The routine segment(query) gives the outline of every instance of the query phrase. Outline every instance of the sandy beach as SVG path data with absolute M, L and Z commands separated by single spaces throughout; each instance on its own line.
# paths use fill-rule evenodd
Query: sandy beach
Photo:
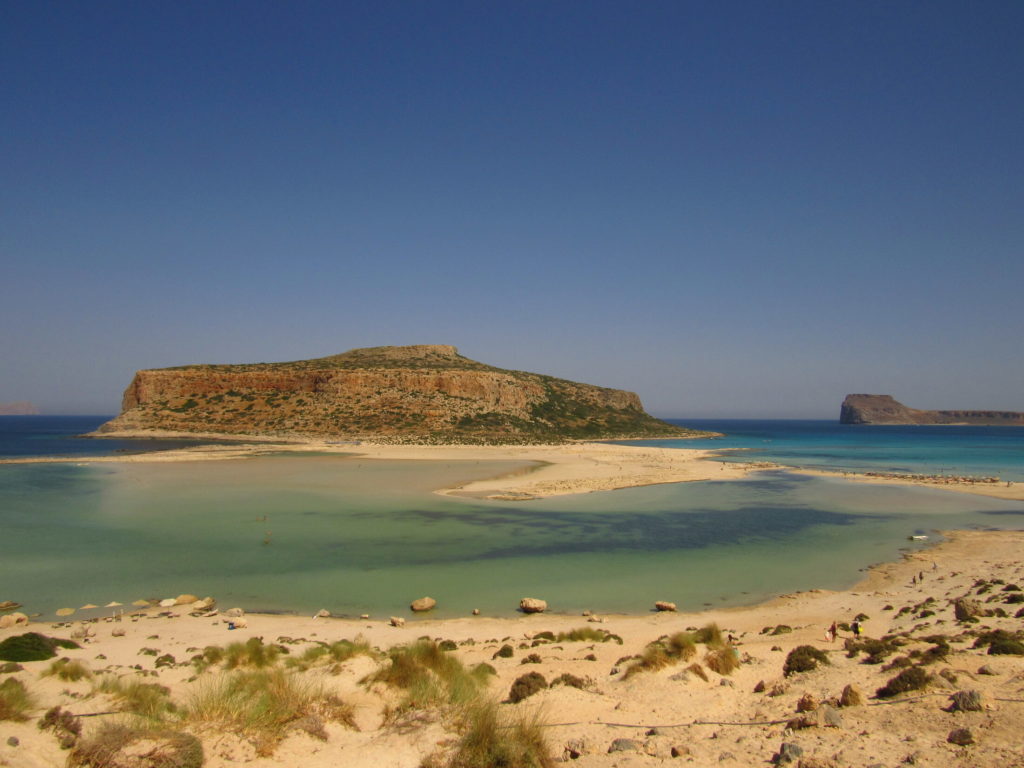
M 1024 722 L 1024 655 L 988 655 L 986 646 L 972 647 L 981 633 L 999 628 L 1020 636 L 1016 584 L 1024 584 L 1024 532 L 953 532 L 943 544 L 876 567 L 852 590 L 797 592 L 754 607 L 689 614 L 653 611 L 653 601 L 672 597 L 653 593 L 636 606 L 641 615 L 588 617 L 544 613 L 505 619 L 477 616 L 441 621 L 407 612 L 404 627 L 391 626 L 386 615 L 360 620 L 246 614 L 231 631 L 225 605 L 189 615 L 190 606 L 97 609 L 103 616 L 84 621 L 36 622 L 0 630 L 0 641 L 29 630 L 58 637 L 78 637 L 81 649 L 58 649 L 61 657 L 82 662 L 93 677 L 70 681 L 44 675 L 52 661 L 25 662 L 0 680 L 19 680 L 34 699 L 24 722 L 0 721 L 0 766 L 35 768 L 63 765 L 68 754 L 52 733 L 35 724 L 54 705 L 80 717 L 79 748 L 109 723 L 126 721 L 124 700 L 99 689 L 105 677 L 164 685 L 177 710 L 163 715 L 159 728 L 193 735 L 201 741 L 206 766 L 393 766 L 446 765 L 462 733 L 457 708 L 443 705 L 415 707 L 396 718 L 393 710 L 403 691 L 387 684 L 359 682 L 392 664 L 382 652 L 422 637 L 448 642 L 449 655 L 468 667 L 484 662 L 496 669 L 479 694 L 495 703 L 508 699 L 512 683 L 524 673 L 537 672 L 548 682 L 567 674 L 572 683 L 548 687 L 514 704 L 498 703 L 499 713 L 537 719 L 550 758 L 585 766 L 633 766 L 660 764 L 743 766 L 768 763 L 786 742 L 803 751 L 791 764 L 806 766 L 1024 766 L 1020 735 Z M 349 725 L 327 721 L 317 730 L 297 716 L 270 748 L 253 732 L 204 721 L 193 712 L 200 692 L 229 673 L 216 662 L 203 669 L 190 660 L 205 649 L 258 638 L 288 650 L 272 665 L 331 692 L 352 709 Z M 715 673 L 707 644 L 698 644 L 693 658 L 635 674 L 626 672 L 648 644 L 666 635 L 702 627 L 716 622 L 741 664 L 729 674 Z M 316 644 L 358 639 L 378 650 L 333 664 L 288 665 Z M 848 625 L 860 616 L 865 638 L 895 637 L 881 663 L 864 663 L 867 653 L 844 653 Z M 908 665 L 920 664 L 930 678 L 925 688 L 887 698 L 877 698 L 875 691 Z M 786 676 L 783 670 L 789 651 L 806 643 L 827 652 L 828 665 Z M 582 628 L 612 633 L 608 642 L 543 639 Z M 981 612 L 1003 613 L 958 623 L 953 601 L 966 596 Z M 949 711 L 953 693 L 979 692 L 979 711 Z M 114 765 L 153 766 L 138 754 L 160 752 L 159 739 Z M 961 747 L 949 742 L 951 732 L 967 728 L 974 743 Z M 840 623 L 839 639 L 830 643 L 823 634 L 833 621 Z M 846 685 L 859 691 L 861 703 L 848 693 L 840 705 Z

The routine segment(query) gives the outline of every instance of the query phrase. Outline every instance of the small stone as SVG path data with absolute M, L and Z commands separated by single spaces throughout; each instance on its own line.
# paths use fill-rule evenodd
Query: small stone
M 392 616 L 389 621 L 391 626 L 400 628 L 405 626 L 405 619 L 400 617 L 396 617 Z
M 571 759 L 575 760 L 588 752 L 585 742 L 581 739 L 574 739 L 569 741 L 564 745 L 563 752 L 563 761 Z
M 315 618 L 328 618 L 331 616 L 330 612 L 326 609 L 321 609 L 315 614 Z
M 972 731 L 968 728 L 956 728 L 951 731 L 947 738 L 947 742 L 960 746 L 966 746 L 975 744 L 975 740 Z
M 723 677 L 720 681 L 720 686 L 725 687 L 735 687 L 735 683 L 731 680 Z
M 755 686 L 753 690 L 754 693 L 763 693 L 766 689 L 766 684 L 764 680 L 760 680 Z
M 804 754 L 804 750 L 797 744 L 790 742 L 784 742 L 781 746 L 779 752 L 772 757 L 772 762 L 778 765 L 786 765 L 794 762 Z
M 687 756 L 689 756 L 691 753 L 690 749 L 684 745 L 675 745 L 671 747 L 670 753 L 673 758 L 677 758 Z
M 224 612 L 224 615 L 231 618 L 236 618 L 244 616 L 244 610 L 239 607 L 233 607 Z
M 655 605 L 655 610 L 659 612 L 676 612 L 677 608 L 676 604 L 672 602 L 664 601 L 656 601 L 654 605 Z
M 982 675 L 986 675 L 993 676 L 999 674 L 989 665 L 988 664 L 981 666 L 978 670 L 978 674 Z
M 361 614 L 359 619 L 366 620 L 370 618 L 369 614 Z
M 168 598 L 160 601 L 159 606 L 164 608 L 173 607 L 177 605 L 176 598 Z
M 733 754 L 727 751 L 720 753 L 718 758 L 719 762 L 730 761 L 735 759 Z
M 111 630 L 111 637 L 120 637 L 125 636 L 126 632 L 125 628 L 121 627 L 116 627 Z
M 630 751 L 643 752 L 643 745 L 637 740 L 625 738 L 618 738 L 612 742 L 608 749 L 608 753 Z
M 818 710 L 820 722 L 826 727 L 839 728 L 843 728 L 844 724 L 843 719 L 839 712 L 834 708 L 827 704 L 822 704 Z
M 472 609 L 472 615 L 477 616 L 481 613 L 479 608 L 476 608 Z
M 20 740 L 15 736 L 10 736 L 7 740 L 7 745 L 11 747 L 16 747 L 20 745 Z

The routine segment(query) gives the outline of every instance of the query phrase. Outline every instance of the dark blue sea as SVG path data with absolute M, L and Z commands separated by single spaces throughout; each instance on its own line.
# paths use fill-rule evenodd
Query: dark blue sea
M 105 456 L 117 454 L 136 453 L 186 447 L 214 442 L 210 440 L 182 439 L 137 439 L 87 438 L 82 436 L 96 429 L 114 416 L 0 416 L 0 458 Z

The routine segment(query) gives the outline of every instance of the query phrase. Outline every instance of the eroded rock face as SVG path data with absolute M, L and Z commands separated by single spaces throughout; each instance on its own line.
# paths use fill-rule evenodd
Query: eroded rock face
M 936 424 L 959 425 L 993 425 L 1024 426 L 1024 412 L 977 410 L 922 410 L 909 408 L 888 395 L 858 394 L 851 394 L 846 396 L 841 407 L 840 423 L 847 424 Z
M 124 394 L 121 415 L 99 428 L 99 434 L 156 430 L 236 434 L 411 438 L 469 442 L 508 438 L 538 441 L 555 439 L 624 436 L 685 436 L 692 432 L 660 421 L 646 414 L 636 393 L 577 383 L 538 374 L 499 369 L 462 357 L 453 346 L 421 345 L 359 349 L 329 357 L 295 362 L 230 365 L 201 365 L 138 371 Z

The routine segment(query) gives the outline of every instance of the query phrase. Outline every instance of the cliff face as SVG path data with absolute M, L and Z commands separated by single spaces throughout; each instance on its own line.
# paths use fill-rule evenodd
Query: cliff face
M 889 395 L 851 394 L 846 396 L 841 408 L 840 423 L 847 424 L 890 424 L 1023 426 L 1024 426 L 1024 413 L 1007 411 L 963 410 L 921 410 L 910 408 L 895 400 Z
M 331 357 L 284 363 L 236 365 L 202 365 L 138 371 L 124 394 L 121 415 L 99 428 L 101 433 L 147 430 L 241 434 L 325 436 L 468 442 L 504 440 L 520 441 L 643 436 L 685 436 L 691 433 L 646 415 L 637 394 L 572 382 L 538 374 L 500 369 L 464 358 L 452 346 L 422 345 L 359 349 Z

